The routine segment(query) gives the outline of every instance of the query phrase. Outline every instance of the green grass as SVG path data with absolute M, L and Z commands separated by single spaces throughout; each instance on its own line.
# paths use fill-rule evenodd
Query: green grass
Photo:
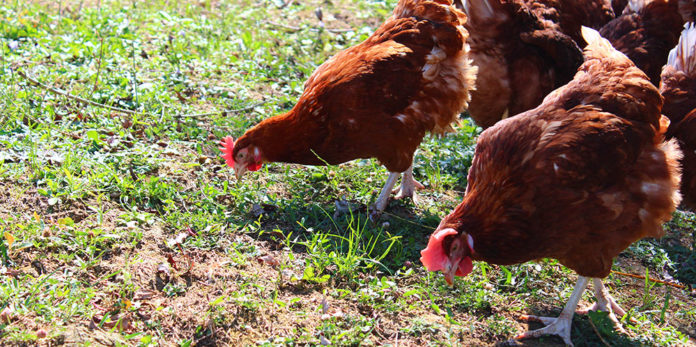
M 472 274 L 449 288 L 440 274 L 426 273 L 417 259 L 430 233 L 461 199 L 478 129 L 465 117 L 454 135 L 425 139 L 416 156 L 415 176 L 427 186 L 417 203 L 393 200 L 379 224 L 368 222 L 367 211 L 388 173 L 374 160 L 358 160 L 340 166 L 318 167 L 272 164 L 238 182 L 218 156 L 216 140 L 227 135 L 238 136 L 257 121 L 290 109 L 296 101 L 309 74 L 335 52 L 364 40 L 391 11 L 396 1 L 263 2 L 67 0 L 60 2 L 11 0 L 0 5 L 0 232 L 0 308 L 12 309 L 9 321 L 0 321 L 1 344 L 33 344 L 42 328 L 52 344 L 101 345 L 242 345 L 318 344 L 324 339 L 336 344 L 493 345 L 528 329 L 515 318 L 522 313 L 557 315 L 572 289 L 575 275 L 552 260 L 506 267 L 477 263 Z M 625 321 L 627 336 L 605 328 L 606 316 L 576 316 L 572 334 L 576 346 L 601 344 L 598 334 L 612 345 L 693 345 L 696 334 L 696 301 L 689 291 L 611 274 L 607 285 L 636 322 Z M 638 241 L 615 261 L 615 270 L 696 285 L 695 218 L 691 212 L 677 212 L 663 239 Z M 134 111 L 130 114 L 82 103 L 31 84 L 20 71 L 44 84 L 94 102 Z M 313 12 L 319 6 L 324 11 L 325 27 L 341 31 L 322 30 Z M 336 214 L 336 201 L 347 201 L 353 212 Z M 524 342 L 528 345 L 560 344 L 552 337 Z M 588 291 L 584 303 L 594 300 Z

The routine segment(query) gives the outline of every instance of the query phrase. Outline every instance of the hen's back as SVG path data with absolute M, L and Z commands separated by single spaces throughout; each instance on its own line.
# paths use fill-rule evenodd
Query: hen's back
M 604 26 L 600 30 L 601 35 L 608 39 L 616 49 L 627 55 L 635 64 L 647 74 L 653 84 L 657 86 L 660 81 L 660 70 L 667 60 L 668 52 L 677 42 L 684 21 L 680 15 L 678 0 L 631 0 L 621 15 Z

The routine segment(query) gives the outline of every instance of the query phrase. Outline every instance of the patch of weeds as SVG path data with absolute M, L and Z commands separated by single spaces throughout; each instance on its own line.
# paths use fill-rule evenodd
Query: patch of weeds
M 327 218 L 331 219 L 336 229 L 335 233 L 317 231 L 307 228 L 306 233 L 311 235 L 309 239 L 295 242 L 299 245 L 303 246 L 307 252 L 306 264 L 304 277 L 311 282 L 321 283 L 327 281 L 329 277 L 322 274 L 329 270 L 333 274 L 336 281 L 353 281 L 358 273 L 365 271 L 370 271 L 376 268 L 386 269 L 380 262 L 388 255 L 391 248 L 398 238 L 391 236 L 384 230 L 368 228 L 368 218 L 363 219 L 359 216 L 355 216 L 351 213 L 344 223 L 338 224 L 326 213 Z
M 511 335 L 516 332 L 516 324 L 505 317 L 498 314 L 494 314 L 494 315 L 487 317 L 484 323 L 486 327 L 485 333 L 496 339 L 503 339 Z
M 422 143 L 414 164 L 414 173 L 418 176 L 427 177 L 427 183 L 431 186 L 437 188 L 454 188 L 463 191 L 466 186 L 466 177 L 473 158 L 475 147 L 475 140 L 482 129 L 476 126 L 470 118 L 465 118 L 457 128 L 456 132 L 444 136 L 440 138 L 430 138 Z
M 375 327 L 376 323 L 374 319 L 363 317 L 356 317 L 349 315 L 345 316 L 340 318 L 331 318 L 322 322 L 322 323 L 318 330 L 320 331 L 327 340 L 333 343 L 353 345 L 362 343 L 370 334 Z
M 634 256 L 645 261 L 647 266 L 651 269 L 659 271 L 667 267 L 672 268 L 674 264 L 664 249 L 656 245 L 654 241 L 646 240 L 640 240 L 630 245 L 629 248 L 624 252 L 628 252 Z
M 185 286 L 181 284 L 176 283 L 172 283 L 170 282 L 165 285 L 162 289 L 162 291 L 166 296 L 170 297 L 177 296 L 183 294 L 186 290 Z
M 433 335 L 438 333 L 442 327 L 438 324 L 434 324 L 430 322 L 425 321 L 419 318 L 416 318 L 411 321 L 411 324 L 406 327 L 400 329 L 404 334 L 416 337 Z

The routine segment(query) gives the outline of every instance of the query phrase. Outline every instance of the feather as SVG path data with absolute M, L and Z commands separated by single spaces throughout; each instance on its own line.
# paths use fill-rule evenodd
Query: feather
M 696 77 L 696 25 L 693 23 L 687 23 L 685 25 L 678 43 L 670 52 L 669 54 L 667 63 L 677 70 L 682 71 L 686 74 L 692 77 Z
M 631 13 L 638 13 L 643 10 L 646 6 L 652 2 L 652 0 L 630 0 L 625 8 L 623 12 L 624 14 Z
M 588 44 L 585 48 L 584 56 L 586 60 L 592 58 L 611 57 L 612 59 L 625 60 L 629 59 L 622 53 L 616 50 L 608 40 L 602 37 L 598 31 L 588 27 L 582 26 L 581 30 L 583 37 Z

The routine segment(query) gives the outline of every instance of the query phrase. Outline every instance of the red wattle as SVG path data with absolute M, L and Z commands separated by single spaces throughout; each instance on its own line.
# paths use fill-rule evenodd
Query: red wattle
M 248 164 L 247 169 L 250 171 L 257 171 L 263 166 L 261 165 L 263 164 L 259 163 Z
M 472 261 L 470 257 L 464 257 L 460 262 L 458 266 L 456 273 L 455 271 L 455 276 L 459 276 L 462 277 L 468 275 L 473 269 L 473 265 Z

